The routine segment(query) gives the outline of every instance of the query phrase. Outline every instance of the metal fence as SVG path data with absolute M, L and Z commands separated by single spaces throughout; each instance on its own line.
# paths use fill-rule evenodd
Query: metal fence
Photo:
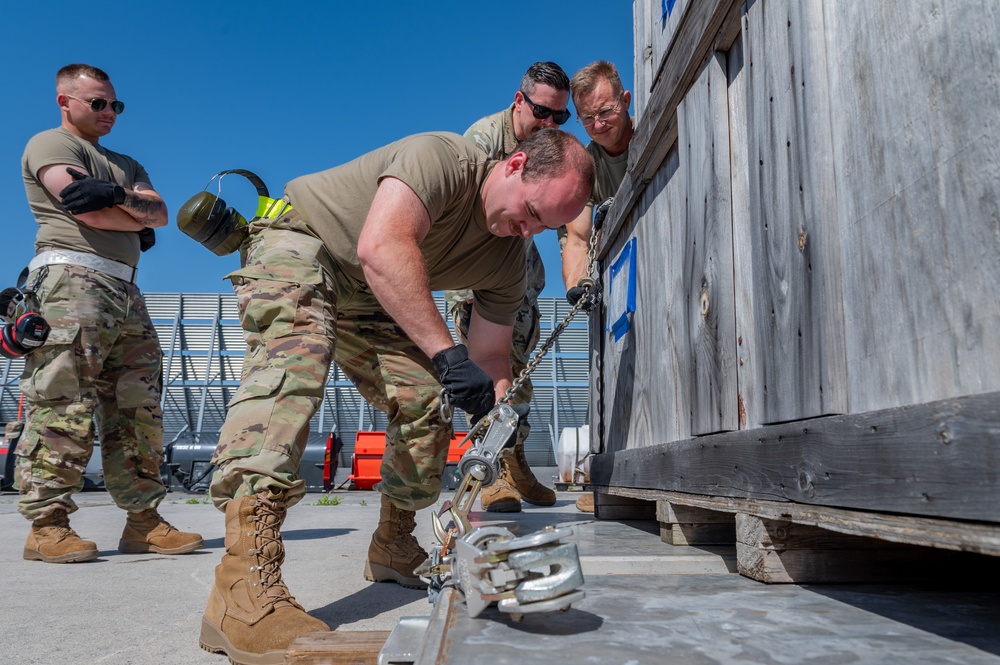
M 238 387 L 245 346 L 243 333 L 240 327 L 234 294 L 146 293 L 145 300 L 164 352 L 163 424 L 166 442 L 181 436 L 203 441 L 217 440 L 229 402 Z M 529 421 L 533 429 L 526 443 L 527 460 L 534 465 L 555 466 L 554 448 L 562 429 L 586 425 L 589 385 L 587 319 L 582 315 L 569 325 L 532 375 L 534 394 Z M 386 416 L 368 405 L 338 368 L 333 365 L 326 385 L 323 403 L 311 422 L 311 435 L 324 437 L 334 431 L 344 443 L 340 464 L 349 464 L 357 431 L 378 431 L 386 429 Z M 0 365 L 0 421 L 7 422 L 18 419 L 19 397 L 18 380 L 23 369 L 23 360 L 4 359 Z M 541 337 L 543 343 L 570 309 L 564 299 L 543 298 L 538 302 L 542 314 Z M 444 317 L 445 303 L 440 294 L 434 299 Z M 464 429 L 464 417 L 456 416 L 456 429 Z

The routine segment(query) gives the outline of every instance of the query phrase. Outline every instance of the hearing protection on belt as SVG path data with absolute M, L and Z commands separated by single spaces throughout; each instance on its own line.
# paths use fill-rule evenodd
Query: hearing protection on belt
M 256 188 L 259 199 L 258 206 L 254 219 L 272 216 L 275 211 L 282 211 L 291 208 L 284 200 L 270 198 L 267 188 L 262 179 L 250 171 L 241 169 L 232 169 L 217 173 L 209 181 L 204 191 L 200 192 L 186 202 L 178 211 L 177 218 L 178 227 L 185 233 L 199 242 L 218 256 L 225 256 L 237 250 L 247 235 L 248 225 L 247 219 L 232 207 L 227 207 L 225 201 L 221 199 L 221 182 L 224 175 L 235 174 L 245 177 Z M 209 192 L 208 187 L 218 179 L 218 196 Z
M 34 290 L 23 289 L 28 272 L 26 267 L 19 278 L 17 286 L 0 290 L 0 356 L 12 359 L 21 357 L 45 343 L 50 331 L 50 326 L 41 315 L 36 312 L 37 306 Z

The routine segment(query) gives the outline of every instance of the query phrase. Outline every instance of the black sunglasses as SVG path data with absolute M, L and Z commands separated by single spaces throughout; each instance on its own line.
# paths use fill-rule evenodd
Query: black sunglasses
M 554 122 L 558 125 L 565 124 L 571 116 L 571 112 L 567 109 L 559 110 L 554 110 L 542 105 L 537 104 L 532 101 L 527 94 L 522 91 L 521 92 L 526 102 L 531 106 L 533 115 L 536 119 L 543 120 L 551 116 Z
M 94 98 L 88 102 L 84 100 L 68 94 L 66 96 L 81 102 L 81 103 L 88 104 L 92 111 L 99 112 L 103 110 L 110 103 L 112 111 L 117 115 L 123 113 L 125 106 L 125 102 L 118 100 L 110 100 L 103 98 Z

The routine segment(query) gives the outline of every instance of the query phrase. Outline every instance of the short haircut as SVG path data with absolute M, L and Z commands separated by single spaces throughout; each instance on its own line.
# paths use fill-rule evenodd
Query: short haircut
M 57 88 L 61 85 L 68 85 L 75 81 L 78 77 L 85 76 L 100 81 L 109 81 L 110 79 L 107 73 L 96 67 L 90 65 L 77 63 L 67 65 L 63 67 L 57 72 L 56 79 Z
M 526 158 L 521 178 L 526 182 L 535 182 L 545 179 L 558 178 L 571 171 L 578 172 L 582 184 L 586 186 L 588 195 L 592 191 L 595 180 L 595 169 L 593 158 L 576 137 L 564 131 L 551 128 L 545 128 L 534 133 L 518 144 L 517 151 L 525 154 Z
M 602 80 L 607 82 L 612 88 L 612 93 L 616 96 L 620 96 L 624 91 L 617 69 L 613 63 L 605 60 L 597 60 L 576 72 L 572 78 L 571 88 L 574 106 L 579 96 L 591 93 Z
M 533 93 L 537 84 L 546 84 L 559 91 L 570 91 L 570 79 L 558 64 L 547 62 L 537 62 L 530 66 L 522 78 L 520 90 L 529 94 Z

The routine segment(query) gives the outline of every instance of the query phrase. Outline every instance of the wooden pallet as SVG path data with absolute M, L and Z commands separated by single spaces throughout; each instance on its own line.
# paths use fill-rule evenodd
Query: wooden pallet
M 377 665 L 378 656 L 391 631 L 332 631 L 310 633 L 300 636 L 294 640 L 285 653 L 285 665 Z
M 672 545 L 735 545 L 739 573 L 766 583 L 849 583 L 925 580 L 957 569 L 969 576 L 984 574 L 995 576 L 998 561 L 981 555 L 1000 556 L 1000 527 L 995 525 L 857 511 L 795 503 L 687 494 L 667 491 L 601 486 L 596 488 L 595 516 L 599 519 L 655 519 L 660 522 L 661 540 Z

